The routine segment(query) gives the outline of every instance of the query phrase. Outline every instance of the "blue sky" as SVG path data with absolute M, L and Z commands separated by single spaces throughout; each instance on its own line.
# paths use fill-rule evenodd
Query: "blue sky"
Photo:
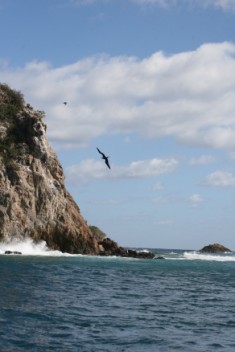
M 198 249 L 210 243 L 219 242 L 235 250 L 235 197 L 235 4 L 234 0 L 16 0 L 0 0 L 0 29 L 1 33 L 0 70 L 0 81 L 23 93 L 26 101 L 36 109 L 45 111 L 48 139 L 58 156 L 66 174 L 66 186 L 78 204 L 84 217 L 89 224 L 98 226 L 119 244 L 125 246 L 167 248 Z M 106 167 L 97 152 L 96 146 L 110 157 L 111 171 Z

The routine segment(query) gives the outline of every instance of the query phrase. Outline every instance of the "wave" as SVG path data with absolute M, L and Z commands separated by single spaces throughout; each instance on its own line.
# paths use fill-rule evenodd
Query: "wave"
M 26 238 L 23 240 L 13 240 L 5 242 L 0 242 L 0 254 L 5 254 L 6 251 L 17 252 L 19 252 L 23 255 L 42 256 L 71 256 L 71 254 L 65 253 L 63 253 L 57 250 L 52 250 L 47 247 L 47 245 L 45 241 L 41 241 L 36 243 L 30 238 Z
M 8 251 L 13 252 L 8 255 L 18 255 L 19 253 L 24 256 L 35 256 L 66 257 L 87 257 L 96 259 L 98 258 L 102 260 L 106 260 L 113 259 L 119 260 L 123 259 L 128 260 L 132 260 L 135 258 L 126 258 L 114 256 L 100 256 L 94 255 L 76 254 L 64 253 L 57 250 L 53 250 L 49 249 L 45 241 L 35 242 L 30 238 L 25 238 L 24 240 L 14 239 L 10 241 L 0 242 L 0 255 L 5 255 L 5 252 Z
M 88 255 L 63 253 L 63 252 L 56 250 L 52 250 L 48 248 L 45 241 L 41 241 L 36 243 L 30 238 L 25 238 L 24 240 L 20 240 L 14 239 L 10 241 L 4 242 L 0 242 L 0 255 L 4 255 L 6 251 L 16 252 L 20 252 L 23 256 L 34 256 L 69 257 L 86 257 Z M 160 254 L 161 253 L 156 254 L 156 258 L 159 255 L 163 255 L 166 259 L 177 260 L 196 260 L 207 261 L 230 262 L 235 262 L 235 252 L 230 253 L 218 254 L 209 254 L 202 253 L 195 251 L 185 251 L 181 250 L 179 251 L 167 250 Z M 98 256 L 101 259 L 107 259 L 132 260 L 135 258 L 127 258 L 112 256 Z M 149 252 L 149 249 L 135 249 L 139 251 Z M 97 258 L 97 256 L 92 256 L 92 257 Z
M 195 251 L 193 252 L 184 252 L 183 254 L 183 258 L 187 260 L 197 260 L 210 261 L 214 261 L 225 262 L 234 261 L 235 263 L 235 253 L 233 252 L 229 253 L 217 254 L 213 254 L 207 253 L 209 254 L 201 253 Z

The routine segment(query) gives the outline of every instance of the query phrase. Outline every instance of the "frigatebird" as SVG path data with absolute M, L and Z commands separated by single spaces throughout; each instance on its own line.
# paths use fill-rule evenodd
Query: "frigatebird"
M 102 159 L 104 159 L 105 163 L 109 169 L 111 169 L 110 166 L 108 159 L 110 157 L 107 156 L 103 153 L 97 148 L 97 151 L 102 155 Z

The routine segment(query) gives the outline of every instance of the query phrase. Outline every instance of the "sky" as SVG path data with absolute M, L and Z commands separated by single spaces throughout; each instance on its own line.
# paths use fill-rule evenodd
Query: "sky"
M 97 226 L 121 246 L 149 248 L 198 249 L 211 243 L 220 243 L 235 251 L 235 27 L 235 0 L 13 0 L 0 0 L 0 26 L 1 38 L 0 61 L 0 81 L 23 93 L 25 100 L 37 110 L 44 110 L 48 138 L 64 169 L 66 186 L 76 202 L 88 224 Z M 97 147 L 109 157 L 111 169 L 107 168 L 96 149 Z

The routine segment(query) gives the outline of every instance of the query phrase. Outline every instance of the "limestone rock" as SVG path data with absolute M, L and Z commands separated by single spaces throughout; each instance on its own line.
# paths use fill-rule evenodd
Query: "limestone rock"
M 43 113 L 35 110 L 24 102 L 23 96 L 6 85 L 0 84 L 0 241 L 7 241 L 15 238 L 20 239 L 29 236 L 35 241 L 45 240 L 49 248 L 71 253 L 99 254 L 99 245 L 83 218 L 77 205 L 65 187 L 64 180 L 64 173 L 55 153 L 49 145 L 46 136 L 46 126 Z
M 199 251 L 202 253 L 220 253 L 231 252 L 231 250 L 227 248 L 220 244 L 216 243 L 212 244 L 208 244 L 210 245 L 204 247 Z

